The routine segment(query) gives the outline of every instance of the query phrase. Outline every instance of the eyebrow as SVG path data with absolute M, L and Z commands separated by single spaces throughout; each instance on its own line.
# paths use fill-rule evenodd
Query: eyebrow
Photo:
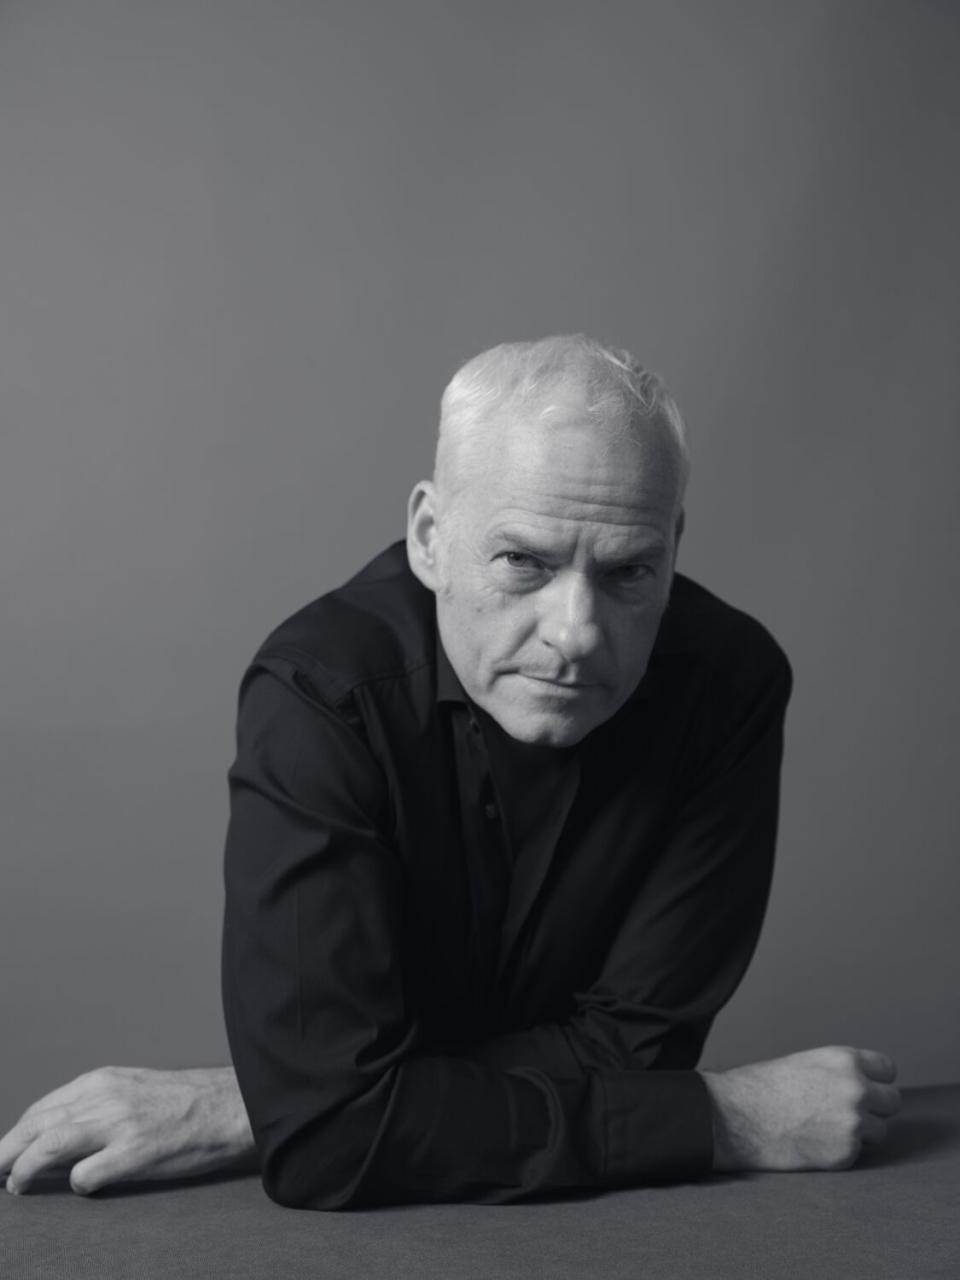
M 546 562 L 556 558 L 556 550 L 528 535 L 517 533 L 509 529 L 500 529 L 488 535 L 484 542 L 485 549 L 490 551 L 508 549 L 531 555 Z M 659 535 L 655 535 L 645 541 L 629 547 L 621 552 L 600 558 L 597 563 L 604 567 L 617 567 L 651 558 L 662 557 L 667 553 L 667 542 Z

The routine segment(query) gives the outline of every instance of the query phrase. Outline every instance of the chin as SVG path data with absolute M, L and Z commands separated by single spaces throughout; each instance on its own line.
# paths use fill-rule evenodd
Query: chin
M 519 708 L 511 707 L 502 715 L 492 713 L 500 726 L 510 737 L 525 744 L 553 747 L 569 747 L 575 745 L 585 737 L 595 725 L 579 718 L 523 713 Z

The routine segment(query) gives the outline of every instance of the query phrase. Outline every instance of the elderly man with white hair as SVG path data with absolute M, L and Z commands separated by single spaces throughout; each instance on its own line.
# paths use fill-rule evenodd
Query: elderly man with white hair
M 682 417 L 660 381 L 626 354 L 578 335 L 496 346 L 461 367 L 444 392 L 434 478 L 414 487 L 405 540 L 280 625 L 260 647 L 242 681 L 225 864 L 223 1003 L 234 1067 L 173 1072 L 104 1067 L 36 1102 L 0 1144 L 8 1190 L 23 1191 L 49 1166 L 69 1166 L 74 1189 L 85 1193 L 119 1180 L 193 1175 L 256 1157 L 268 1194 L 283 1205 L 328 1209 L 429 1201 L 511 1202 L 545 1194 L 692 1179 L 719 1170 L 845 1168 L 899 1108 L 893 1062 L 876 1051 L 834 1045 L 716 1073 L 695 1070 L 711 1021 L 740 983 L 757 942 L 771 882 L 789 663 L 764 627 L 675 571 L 688 464 Z

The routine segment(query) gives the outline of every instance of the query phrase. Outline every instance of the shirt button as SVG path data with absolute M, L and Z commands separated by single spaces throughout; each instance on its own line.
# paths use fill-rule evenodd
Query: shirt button
M 486 818 L 491 820 L 497 818 L 497 807 L 495 803 L 491 802 L 487 802 L 484 806 L 484 813 Z

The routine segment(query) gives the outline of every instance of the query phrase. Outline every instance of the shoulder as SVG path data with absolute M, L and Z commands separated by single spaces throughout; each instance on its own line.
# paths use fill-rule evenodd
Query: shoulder
M 792 669 L 786 654 L 779 643 L 761 622 L 746 612 L 726 602 L 703 586 L 682 574 L 676 574 L 654 653 L 659 662 L 696 670 L 711 685 L 724 687 L 735 695 L 746 696 L 755 691 L 774 688 L 780 692 L 785 702 L 792 686 Z
M 252 666 L 282 661 L 305 673 L 330 701 L 337 702 L 363 685 L 400 679 L 435 663 L 435 599 L 410 571 L 403 542 L 393 544 L 340 587 L 317 598 L 286 619 L 268 635 L 254 657 Z

